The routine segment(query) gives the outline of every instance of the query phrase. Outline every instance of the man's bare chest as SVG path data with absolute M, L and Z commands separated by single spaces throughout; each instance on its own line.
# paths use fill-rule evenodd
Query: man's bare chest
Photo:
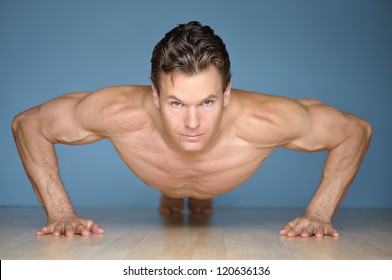
M 258 149 L 240 141 L 222 141 L 216 148 L 208 150 L 207 152 L 184 156 L 177 153 L 165 145 L 161 140 L 157 139 L 153 140 L 133 136 L 112 141 L 118 153 L 125 163 L 132 171 L 139 178 L 146 184 L 161 191 L 162 192 L 173 197 L 185 197 L 206 198 L 215 196 L 231 190 L 240 185 L 250 177 L 260 166 L 271 150 L 264 150 Z

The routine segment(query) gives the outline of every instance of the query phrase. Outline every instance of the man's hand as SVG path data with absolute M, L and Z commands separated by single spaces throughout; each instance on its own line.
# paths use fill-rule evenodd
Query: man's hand
M 304 238 L 307 238 L 313 235 L 317 237 L 322 237 L 325 235 L 329 235 L 334 237 L 338 237 L 339 235 L 338 231 L 334 229 L 334 228 L 330 222 L 326 221 L 314 216 L 306 216 L 297 218 L 290 222 L 280 230 L 280 235 L 291 237 L 300 236 Z
M 74 234 L 78 234 L 86 237 L 90 235 L 90 232 L 97 234 L 103 234 L 104 230 L 97 224 L 91 220 L 84 219 L 75 215 L 66 214 L 68 215 L 61 215 L 49 218 L 48 224 L 36 232 L 36 236 L 43 236 L 41 235 L 52 234 L 55 238 L 63 234 L 69 237 L 73 236 Z

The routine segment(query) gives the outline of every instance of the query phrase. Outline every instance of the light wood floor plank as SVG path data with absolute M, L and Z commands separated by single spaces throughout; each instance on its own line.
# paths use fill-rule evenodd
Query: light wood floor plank
M 49 236 L 35 237 L 34 232 L 46 223 L 45 213 L 39 208 L 0 208 L 0 259 L 149 259 L 233 259 L 356 259 L 392 259 L 392 209 L 340 209 L 335 216 L 334 224 L 341 234 L 340 238 L 291 238 L 279 236 L 279 229 L 290 220 L 303 213 L 300 209 L 218 209 L 210 216 L 193 215 L 186 212 L 184 214 L 161 216 L 156 209 L 80 209 L 79 214 L 84 217 L 90 218 L 101 224 L 105 231 L 105 235 L 93 235 L 88 238 L 77 236 L 71 238 L 63 236 L 56 238 Z

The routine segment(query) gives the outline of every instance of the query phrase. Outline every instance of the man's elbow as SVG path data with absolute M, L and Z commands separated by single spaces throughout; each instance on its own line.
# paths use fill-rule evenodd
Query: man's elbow
M 364 120 L 362 125 L 365 132 L 365 134 L 368 140 L 370 141 L 370 140 L 372 136 L 373 131 L 372 127 L 370 123 L 366 121 L 365 122 Z
M 23 112 L 15 116 L 12 122 L 12 130 L 14 135 L 19 131 L 22 125 L 22 124 L 26 119 L 25 113 Z
M 33 116 L 30 111 L 29 109 L 28 111 L 26 111 L 22 112 L 15 116 L 12 122 L 12 131 L 15 137 L 22 129 L 28 128 L 32 128 L 34 120 Z
M 359 119 L 358 124 L 358 130 L 362 136 L 362 137 L 367 144 L 370 142 L 372 135 L 372 127 L 370 123 L 365 120 L 361 119 Z

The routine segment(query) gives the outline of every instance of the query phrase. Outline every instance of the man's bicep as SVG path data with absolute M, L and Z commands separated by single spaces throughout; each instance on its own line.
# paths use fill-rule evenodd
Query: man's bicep
M 313 100 L 299 100 L 298 102 L 303 108 L 303 113 L 298 115 L 301 117 L 293 117 L 293 124 L 291 125 L 298 127 L 298 134 L 293 137 L 285 146 L 288 149 L 313 152 L 313 151 L 330 150 L 342 143 L 350 134 L 351 119 L 350 115 L 324 103 Z

